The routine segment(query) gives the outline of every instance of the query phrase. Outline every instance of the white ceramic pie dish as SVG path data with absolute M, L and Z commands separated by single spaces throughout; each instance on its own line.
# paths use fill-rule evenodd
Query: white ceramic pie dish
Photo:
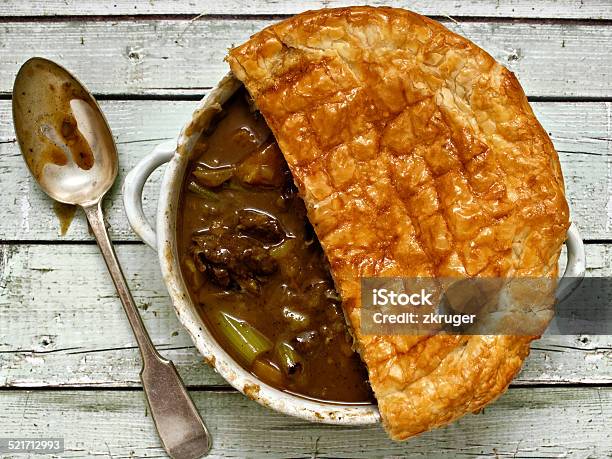
M 158 252 L 162 275 L 179 319 L 191 336 L 196 347 L 206 360 L 234 387 L 252 399 L 265 406 L 286 414 L 312 421 L 334 424 L 361 425 L 377 423 L 381 419 L 375 404 L 354 404 L 322 402 L 291 394 L 271 387 L 243 368 L 219 345 L 205 324 L 191 300 L 180 269 L 176 240 L 176 228 L 177 212 L 183 180 L 190 157 L 190 153 L 197 139 L 223 104 L 242 85 L 229 73 L 199 104 L 189 121 L 182 130 L 178 139 L 161 144 L 135 166 L 126 177 L 123 187 L 124 204 L 129 222 L 133 229 L 142 240 Z M 144 214 L 142 206 L 143 187 L 151 172 L 168 162 L 162 181 L 158 205 L 156 231 L 150 224 Z M 569 279 L 583 277 L 585 269 L 585 257 L 583 243 L 574 224 L 568 229 L 567 248 L 567 263 L 563 276 Z M 575 286 L 575 281 L 560 285 L 559 296 L 566 296 Z

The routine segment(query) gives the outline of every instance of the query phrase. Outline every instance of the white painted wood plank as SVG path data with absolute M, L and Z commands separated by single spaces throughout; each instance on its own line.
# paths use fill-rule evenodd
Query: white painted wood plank
M 196 15 L 201 14 L 215 15 L 294 14 L 311 9 L 346 6 L 362 3 L 351 0 L 306 0 L 294 1 L 254 0 L 250 1 L 230 0 L 219 2 L 212 0 L 192 0 L 188 2 L 180 0 L 133 0 L 129 1 L 65 0 L 47 0 L 43 2 L 34 1 L 4 0 L 5 9 L 1 14 L 7 16 L 17 16 L 40 15 L 46 16 L 69 15 L 121 15 L 178 14 Z M 607 0 L 541 0 L 536 3 L 529 0 L 508 0 L 504 1 L 488 0 L 439 0 L 435 2 L 420 0 L 371 0 L 365 3 L 374 6 L 390 6 L 406 8 L 427 15 L 436 15 L 492 17 L 603 19 L 612 17 L 612 8 Z
M 213 436 L 213 449 L 209 457 L 217 458 L 246 457 L 292 457 L 296 458 L 341 457 L 367 458 L 406 457 L 464 458 L 489 456 L 499 458 L 608 457 L 612 447 L 608 423 L 612 417 L 612 388 L 578 388 L 511 389 L 481 414 L 467 416 L 448 427 L 425 433 L 404 443 L 393 442 L 388 439 L 380 426 L 354 427 L 328 426 L 306 422 L 279 414 L 262 407 L 238 393 L 191 392 L 196 404 L 206 420 Z M 3 437 L 64 437 L 66 450 L 62 457 L 108 456 L 112 458 L 164 457 L 140 391 L 10 391 L 0 395 L 0 432 Z
M 612 199 L 612 150 L 611 115 L 612 103 L 533 103 L 536 114 L 551 136 L 559 152 L 566 180 L 567 193 L 574 219 L 585 239 L 607 239 L 611 237 L 612 217 L 608 202 Z M 102 101 L 101 105 L 106 114 L 117 141 L 120 157 L 120 171 L 118 183 L 107 198 L 107 216 L 111 226 L 112 237 L 116 240 L 135 240 L 136 236 L 131 232 L 123 211 L 120 186 L 127 171 L 164 139 L 176 136 L 198 102 L 184 101 Z M 0 208 L 3 216 L 0 220 L 0 240 L 57 240 L 59 224 L 52 211 L 51 201 L 39 189 L 30 177 L 20 156 L 12 127 L 9 101 L 0 101 L 0 183 L 4 186 L 0 197 Z M 145 189 L 145 210 L 153 217 L 159 191 L 161 171 L 157 171 Z M 62 240 L 92 240 L 83 215 L 78 214 L 68 233 Z
M 197 20 L 138 20 L 114 18 L 110 21 L 84 20 L 40 22 L 3 22 L 0 32 L 0 93 L 9 94 L 19 66 L 32 55 L 41 55 L 57 60 L 73 71 L 97 94 L 158 94 L 201 93 L 203 88 L 212 87 L 229 68 L 222 60 L 228 48 L 245 40 L 273 20 L 238 20 L 231 18 L 201 18 Z M 612 95 L 612 27 L 597 23 L 589 24 L 570 22 L 525 23 L 510 21 L 474 21 L 462 20 L 460 24 L 446 19 L 445 25 L 476 42 L 516 73 L 529 95 L 560 97 L 608 97 Z
M 139 384 L 140 359 L 132 333 L 96 245 L 66 245 L 0 246 L 0 378 L 0 386 L 40 386 L 85 385 L 127 386 Z M 189 337 L 177 320 L 160 274 L 156 254 L 148 247 L 138 244 L 117 247 L 117 252 L 133 295 L 152 339 L 162 352 L 172 358 L 190 384 L 222 384 L 223 380 L 205 365 L 195 350 Z
M 157 144 L 177 136 L 182 126 L 189 118 L 197 105 L 197 101 L 101 101 L 101 105 L 111 126 L 120 155 L 120 170 L 117 182 L 104 201 L 107 219 L 111 226 L 111 236 L 116 240 L 138 240 L 129 227 L 123 208 L 121 192 L 121 185 L 126 174 L 141 159 L 153 150 Z M 10 189 L 0 194 L 0 208 L 4 209 L 0 221 L 0 240 L 92 240 L 84 215 L 79 210 L 66 236 L 62 239 L 59 234 L 59 222 L 54 213 L 52 202 L 40 189 L 30 176 L 22 159 L 12 126 L 10 101 L 0 101 L 0 183 Z M 154 216 L 160 184 L 161 170 L 155 173 L 145 189 L 144 205 L 149 215 Z
M 0 387 L 67 387 L 72 386 L 115 387 L 138 386 L 140 363 L 134 340 L 97 248 L 93 245 L 76 244 L 58 245 L 0 245 Z M 143 245 L 119 245 L 117 251 L 133 294 L 153 340 L 167 356 L 174 360 L 186 383 L 193 386 L 224 385 L 223 380 L 205 365 L 176 318 L 161 278 L 155 253 Z M 571 383 L 612 383 L 612 336 L 554 336 L 536 341 L 523 371 L 514 384 L 521 385 Z M 587 257 L 590 275 L 612 276 L 612 245 L 587 245 Z

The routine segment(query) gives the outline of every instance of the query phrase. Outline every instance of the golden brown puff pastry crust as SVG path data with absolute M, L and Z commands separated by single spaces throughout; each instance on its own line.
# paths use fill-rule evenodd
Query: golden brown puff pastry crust
M 384 424 L 393 439 L 403 439 L 448 423 L 469 412 L 475 412 L 500 395 L 516 375 L 529 351 L 530 337 L 494 336 L 373 336 L 360 333 L 360 276 L 554 276 L 569 221 L 561 169 L 553 145 L 534 115 L 515 76 L 469 40 L 452 33 L 437 22 L 406 10 L 387 8 L 355 7 L 307 12 L 268 27 L 229 53 L 228 60 L 234 74 L 244 83 L 274 133 L 307 206 L 309 217 L 326 253 L 356 339 L 356 346 L 367 366 Z

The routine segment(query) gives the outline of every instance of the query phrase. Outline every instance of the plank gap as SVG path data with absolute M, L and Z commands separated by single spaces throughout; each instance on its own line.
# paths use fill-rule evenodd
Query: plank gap
M 33 391 L 40 392 L 74 391 L 91 392 L 142 392 L 142 386 L 117 386 L 66 384 L 68 385 L 30 386 L 0 386 L 0 393 L 5 392 Z M 551 389 L 549 388 L 561 389 L 612 388 L 612 383 L 592 383 L 588 382 L 582 383 L 570 383 L 558 382 L 544 383 L 539 382 L 535 383 L 511 383 L 507 390 L 522 390 Z M 228 384 L 220 385 L 192 385 L 186 384 L 187 389 L 191 392 L 237 393 L 239 391 Z
M 212 87 L 207 87 L 189 88 L 185 87 L 180 89 L 187 91 L 204 91 L 201 93 L 184 93 L 166 94 L 162 93 L 158 94 L 154 93 L 139 94 L 135 93 L 120 93 L 116 94 L 100 93 L 93 92 L 92 95 L 99 101 L 197 101 L 201 100 Z M 0 92 L 0 100 L 12 100 L 12 93 Z M 160 89 L 175 89 L 173 88 L 157 88 Z
M 78 240 L 46 239 L 26 239 L 4 240 L 0 239 L 0 245 L 7 246 L 32 245 L 57 245 L 68 246 L 73 245 L 77 246 L 90 245 L 96 245 L 97 243 L 94 239 Z M 144 246 L 146 244 L 142 241 L 137 239 L 135 240 L 118 239 L 111 242 L 115 245 L 131 246 L 138 245 Z M 612 244 L 612 239 L 583 239 L 583 243 L 586 245 L 593 245 Z
M 299 14 L 272 14 L 268 13 L 258 14 L 249 13 L 245 14 L 199 14 L 195 13 L 157 14 L 153 13 L 132 15 L 127 14 L 69 15 L 28 15 L 2 16 L 1 23 L 14 23 L 35 21 L 45 23 L 79 21 L 96 21 L 100 22 L 111 21 L 117 22 L 142 20 L 173 21 L 179 20 L 192 21 L 220 20 L 237 21 L 276 20 L 280 21 Z M 444 24 L 453 23 L 515 23 L 528 24 L 575 25 L 612 26 L 612 19 L 606 18 L 566 18 L 546 16 L 542 17 L 513 16 L 439 15 L 423 15 Z
M 85 392 L 143 392 L 142 386 L 118 386 L 74 385 L 50 385 L 48 386 L 0 386 L 0 393 L 7 392 L 34 391 L 39 393 L 44 392 L 78 391 Z M 239 391 L 229 385 L 186 385 L 187 389 L 191 392 L 235 393 Z
M 93 238 L 79 241 L 66 239 L 66 240 L 59 239 L 47 240 L 35 239 L 29 240 L 25 239 L 9 240 L 0 240 L 0 245 L 7 246 L 30 245 L 60 245 L 64 246 L 73 245 L 97 245 L 97 243 Z M 129 246 L 140 245 L 144 247 L 145 243 L 138 239 L 133 240 L 112 240 L 113 245 L 127 245 Z
M 190 88 L 186 87 L 180 88 L 180 90 L 189 91 L 204 91 L 201 93 L 176 93 L 172 94 L 162 93 L 146 93 L 142 94 L 134 93 L 121 93 L 113 94 L 92 92 L 93 96 L 99 101 L 200 101 L 213 87 L 196 87 Z M 605 103 L 612 102 L 612 96 L 527 96 L 528 102 L 533 103 Z M 12 100 L 12 93 L 0 92 L 0 100 Z M 161 90 L 175 89 L 177 88 L 153 88 Z

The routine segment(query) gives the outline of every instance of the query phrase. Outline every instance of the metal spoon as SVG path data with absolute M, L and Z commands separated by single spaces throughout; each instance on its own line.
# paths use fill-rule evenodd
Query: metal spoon
M 82 206 L 99 246 L 128 318 L 141 352 L 143 366 L 140 376 L 153 419 L 163 446 L 167 453 L 175 459 L 194 458 L 207 454 L 211 445 L 210 435 L 172 362 L 160 356 L 156 350 L 144 326 L 128 287 L 107 232 L 101 206 L 102 199 L 114 182 L 118 172 L 118 155 L 110 129 L 96 101 L 81 83 L 62 67 L 44 58 L 32 58 L 21 67 L 15 80 L 12 97 L 14 126 L 23 156 L 31 172 L 43 190 L 52 198 L 63 203 Z

